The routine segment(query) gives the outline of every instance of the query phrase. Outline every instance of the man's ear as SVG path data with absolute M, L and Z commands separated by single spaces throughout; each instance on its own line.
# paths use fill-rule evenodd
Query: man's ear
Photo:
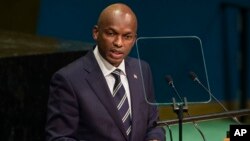
M 97 25 L 95 25 L 92 30 L 92 36 L 94 40 L 98 40 L 97 39 L 99 33 L 99 30 Z

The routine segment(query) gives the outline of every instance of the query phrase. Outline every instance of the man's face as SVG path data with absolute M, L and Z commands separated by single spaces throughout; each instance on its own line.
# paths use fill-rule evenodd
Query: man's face
M 103 58 L 105 58 L 108 62 L 114 66 L 119 66 L 123 59 L 128 55 L 132 48 L 135 42 L 136 38 L 137 23 L 135 21 L 129 14 L 122 14 L 118 12 L 119 13 L 114 13 L 113 15 L 106 18 L 99 26 L 95 26 L 93 30 L 93 37 L 96 41 L 99 48 L 99 51 Z

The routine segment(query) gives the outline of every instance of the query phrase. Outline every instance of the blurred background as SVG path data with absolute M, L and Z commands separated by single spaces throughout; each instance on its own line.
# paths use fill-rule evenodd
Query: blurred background
M 249 56 L 250 50 L 250 0 L 244 0 L 145 0 L 122 0 L 118 1 L 114 0 L 93 0 L 89 1 L 85 0 L 0 0 L 0 116 L 0 140 L 9 141 L 40 141 L 44 140 L 44 128 L 46 117 L 46 106 L 47 102 L 49 81 L 53 73 L 60 68 L 77 58 L 85 54 L 94 44 L 92 37 L 92 28 L 96 21 L 102 9 L 108 5 L 115 2 L 123 2 L 130 6 L 137 15 L 139 23 L 138 36 L 198 36 L 202 42 L 208 77 L 211 91 L 229 110 L 250 109 L 250 60 Z M 223 110 L 218 103 L 213 100 L 207 104 L 189 105 L 189 112 L 193 115 L 198 115 L 218 112 L 222 112 Z M 161 120 L 176 118 L 176 115 L 172 111 L 171 107 L 163 105 L 160 109 L 160 116 Z M 241 122 L 246 123 L 250 122 L 250 116 L 244 116 L 240 118 Z M 152 51 L 152 56 L 157 55 Z

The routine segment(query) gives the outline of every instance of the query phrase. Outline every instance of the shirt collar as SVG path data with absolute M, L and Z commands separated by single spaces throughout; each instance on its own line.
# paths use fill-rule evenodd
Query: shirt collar
M 106 77 L 106 76 L 111 74 L 115 69 L 120 69 L 122 73 L 122 74 L 126 75 L 125 66 L 124 59 L 118 67 L 115 67 L 108 62 L 108 61 L 103 58 L 99 52 L 98 46 L 96 46 L 94 50 L 94 55 L 101 69 L 104 76 Z

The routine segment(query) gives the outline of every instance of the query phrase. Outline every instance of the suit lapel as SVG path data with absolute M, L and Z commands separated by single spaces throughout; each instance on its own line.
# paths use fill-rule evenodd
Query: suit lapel
M 135 69 L 133 65 L 129 64 L 129 61 L 127 61 L 126 66 L 126 71 L 129 84 L 131 98 L 132 116 L 132 129 L 131 138 L 133 141 L 133 136 L 136 136 L 136 131 L 142 129 L 137 129 L 137 120 L 141 120 L 136 118 L 139 117 L 140 117 L 140 106 L 141 106 L 139 101 L 141 100 L 138 100 L 142 98 L 145 97 L 140 95 L 144 93 L 143 92 L 141 85 L 142 85 L 142 81 L 140 71 L 139 73 L 138 69 Z
M 117 111 L 117 109 L 114 101 L 110 91 L 106 82 L 106 80 L 102 73 L 100 68 L 95 58 L 93 53 L 92 52 L 87 54 L 87 62 L 84 66 L 84 67 L 88 72 L 89 70 L 89 74 L 86 78 L 89 84 L 90 85 L 97 96 L 115 122 L 119 128 L 125 138 L 128 140 L 125 129 L 124 130 L 123 124 L 118 112 L 113 112 L 116 111 Z

